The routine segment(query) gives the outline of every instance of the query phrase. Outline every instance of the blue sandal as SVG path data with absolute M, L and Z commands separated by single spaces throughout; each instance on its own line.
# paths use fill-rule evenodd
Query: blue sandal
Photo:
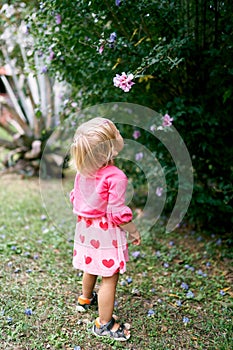
M 103 325 L 101 325 L 97 318 L 95 321 L 95 323 L 92 329 L 93 334 L 98 337 L 102 337 L 104 336 L 109 337 L 117 341 L 126 341 L 130 338 L 130 334 L 125 334 L 125 330 L 128 330 L 126 326 L 127 325 L 121 324 L 119 327 L 116 331 L 112 331 L 112 329 L 116 321 L 113 317 L 112 318 L 107 324 Z

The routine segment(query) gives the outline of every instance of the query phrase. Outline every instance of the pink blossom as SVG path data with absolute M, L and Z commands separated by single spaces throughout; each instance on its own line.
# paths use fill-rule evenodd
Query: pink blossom
M 52 61 L 55 57 L 55 53 L 51 50 L 49 55 L 49 59 Z
M 133 74 L 131 74 L 127 75 L 124 71 L 121 75 L 117 74 L 116 75 L 113 80 L 114 86 L 118 87 L 124 91 L 124 92 L 128 92 L 135 83 L 133 82 L 132 81 L 134 77 Z
M 56 14 L 55 17 L 55 21 L 57 25 L 61 24 L 62 21 L 61 16 L 60 14 Z
M 139 138 L 141 135 L 140 131 L 139 130 L 135 130 L 133 133 L 133 135 L 132 135 L 135 140 Z
M 162 124 L 165 128 L 167 126 L 171 126 L 172 124 L 173 118 L 172 118 L 167 114 L 166 113 L 163 117 L 163 123 Z
M 104 50 L 104 45 L 101 45 L 98 51 L 99 51 L 99 52 L 101 55 Z

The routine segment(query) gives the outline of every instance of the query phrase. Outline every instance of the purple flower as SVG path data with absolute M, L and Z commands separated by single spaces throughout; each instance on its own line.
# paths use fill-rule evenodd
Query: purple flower
M 134 139 L 138 139 L 141 135 L 140 131 L 139 130 L 135 130 L 133 133 L 133 135 L 132 135 Z
M 75 345 L 74 350 L 81 350 L 81 347 L 80 346 L 76 346 Z
M 55 21 L 57 25 L 61 24 L 62 21 L 61 16 L 60 14 L 56 14 L 55 17 Z
M 116 6 L 120 6 L 121 0 L 116 0 L 115 2 Z
M 114 32 L 110 34 L 109 42 L 112 43 L 114 43 L 117 37 L 117 34 Z
M 143 157 L 143 155 L 144 157 L 143 152 L 138 152 L 140 153 L 136 153 L 135 158 L 136 161 L 140 161 Z
M 117 74 L 116 73 L 116 77 L 113 78 L 113 82 L 115 87 L 119 87 L 121 89 L 125 92 L 129 92 L 129 91 L 131 88 L 135 83 L 132 81 L 134 77 L 133 74 L 131 74 L 127 75 L 124 71 L 121 75 Z
M 177 302 L 176 300 L 176 304 L 178 307 L 182 306 L 182 303 L 179 299 Z
M 210 267 L 211 265 L 210 261 L 209 263 L 208 261 L 206 264 L 206 267 Z
M 33 314 L 32 310 L 30 309 L 26 309 L 25 311 L 25 315 L 30 316 Z
M 186 295 L 187 298 L 193 298 L 194 297 L 194 293 L 190 290 L 189 290 Z
M 203 272 L 200 268 L 197 272 L 197 274 L 201 276 L 206 277 L 207 275 L 208 274 L 204 273 Z
M 222 290 L 220 290 L 219 294 L 222 296 L 224 296 L 226 293 Z
M 186 324 L 191 321 L 189 319 L 189 318 L 185 316 L 183 318 L 183 323 Z
M 187 284 L 184 282 L 182 282 L 181 287 L 182 288 L 186 290 L 190 289 L 189 288 L 188 284 Z
M 188 269 L 192 271 L 196 270 L 195 269 L 195 268 L 187 264 L 184 266 L 187 270 Z
M 176 244 L 172 241 L 170 241 L 169 244 L 170 246 L 174 246 Z
M 43 74 L 47 72 L 48 71 L 47 66 L 43 66 L 41 70 L 41 74 Z
M 172 124 L 173 118 L 172 118 L 167 114 L 166 113 L 163 117 L 163 121 L 162 125 L 165 127 L 171 126 Z
M 133 253 L 132 251 L 132 256 L 135 258 L 139 258 L 141 254 L 140 255 L 140 251 L 134 251 Z
M 126 280 L 128 284 L 131 284 L 133 280 L 131 277 L 128 277 Z
M 166 262 L 162 265 L 166 268 L 170 267 L 168 266 L 170 265 Z
M 54 51 L 51 50 L 49 55 L 49 59 L 52 61 L 54 59 L 55 55 Z
M 157 257 L 161 257 L 161 252 L 160 251 L 156 251 L 155 254 Z
M 163 188 L 161 187 L 157 187 L 156 190 L 156 195 L 159 197 L 161 197 L 163 193 Z
M 154 315 L 155 313 L 156 312 L 152 309 L 149 309 L 148 312 L 148 314 L 147 314 L 149 317 Z

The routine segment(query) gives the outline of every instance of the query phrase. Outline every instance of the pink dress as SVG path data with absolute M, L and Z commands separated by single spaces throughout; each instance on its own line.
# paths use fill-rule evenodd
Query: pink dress
M 74 241 L 73 264 L 76 269 L 82 270 L 91 274 L 103 276 L 111 276 L 117 272 L 124 273 L 126 270 L 126 263 L 128 260 L 128 246 L 125 232 L 118 226 L 132 220 L 132 212 L 130 208 L 125 205 L 125 194 L 128 180 L 125 174 L 115 166 L 111 165 L 100 169 L 96 173 L 94 177 L 87 177 L 77 174 L 75 179 L 74 188 L 71 192 L 70 197 L 73 207 L 74 214 L 77 215 L 77 221 Z

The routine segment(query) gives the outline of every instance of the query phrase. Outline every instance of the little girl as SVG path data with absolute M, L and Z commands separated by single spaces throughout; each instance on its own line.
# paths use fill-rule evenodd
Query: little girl
M 140 245 L 140 234 L 132 221 L 132 210 L 125 205 L 125 195 L 127 184 L 127 176 L 113 164 L 113 160 L 124 147 L 123 139 L 112 121 L 102 118 L 94 118 L 78 127 L 71 147 L 71 151 L 77 170 L 74 187 L 70 195 L 74 213 L 77 217 L 77 221 L 74 242 L 73 264 L 76 269 L 83 270 L 82 294 L 78 299 L 77 311 L 86 311 L 89 307 L 97 302 L 97 294 L 93 292 L 98 274 L 103 277 L 98 296 L 98 306 L 99 316 L 95 321 L 92 332 L 97 336 L 107 336 L 119 341 L 127 341 L 130 337 L 130 332 L 126 325 L 118 324 L 113 316 L 115 295 L 119 274 L 125 272 L 128 259 L 128 248 L 125 230 L 127 231 L 129 240 L 135 245 Z

